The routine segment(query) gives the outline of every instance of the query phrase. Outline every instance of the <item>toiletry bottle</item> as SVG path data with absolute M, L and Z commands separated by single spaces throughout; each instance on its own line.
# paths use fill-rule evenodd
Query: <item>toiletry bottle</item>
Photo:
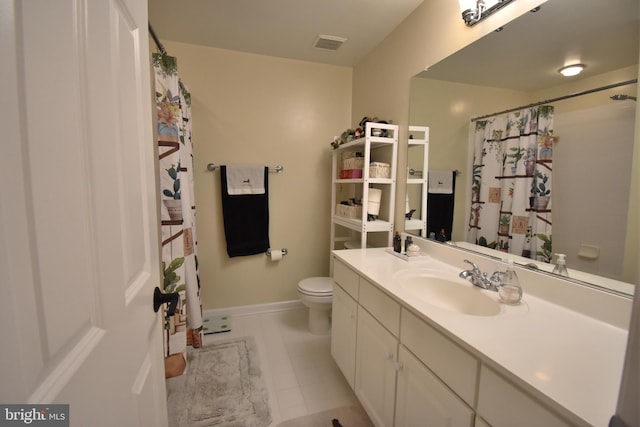
M 413 243 L 412 237 L 411 236 L 407 236 L 405 240 L 404 252 L 406 253 L 408 249 Z
M 401 253 L 402 241 L 398 231 L 396 231 L 393 241 L 393 247 L 395 252 L 400 253 Z
M 502 280 L 502 285 L 499 286 L 498 291 L 500 300 L 504 303 L 509 304 L 517 304 L 522 298 L 523 291 L 519 281 L 519 279 L 514 269 L 513 260 L 509 259 L 507 262 L 507 268 Z
M 557 262 L 552 272 L 559 275 L 568 277 L 569 275 L 566 265 L 566 255 L 564 254 L 556 254 L 557 256 Z

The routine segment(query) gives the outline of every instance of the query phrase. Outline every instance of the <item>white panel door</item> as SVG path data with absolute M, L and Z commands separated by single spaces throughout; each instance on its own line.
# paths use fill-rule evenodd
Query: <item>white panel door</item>
M 2 197 L 0 204 L 0 269 L 2 280 L 0 402 L 30 404 L 69 403 L 71 426 L 167 426 L 166 397 L 163 368 L 161 316 L 152 310 L 153 288 L 160 283 L 156 197 L 155 160 L 152 130 L 146 0 L 32 0 L 20 2 L 0 1 L 1 109 L 3 135 L 0 160 Z

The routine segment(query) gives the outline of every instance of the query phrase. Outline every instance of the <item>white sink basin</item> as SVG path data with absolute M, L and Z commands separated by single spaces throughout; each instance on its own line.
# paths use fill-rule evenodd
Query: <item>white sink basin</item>
M 482 316 L 493 316 L 500 313 L 500 303 L 488 296 L 485 292 L 462 279 L 455 279 L 439 277 L 437 271 L 427 270 L 412 270 L 397 272 L 393 278 L 399 286 L 413 296 L 429 304 L 446 310 L 469 315 Z

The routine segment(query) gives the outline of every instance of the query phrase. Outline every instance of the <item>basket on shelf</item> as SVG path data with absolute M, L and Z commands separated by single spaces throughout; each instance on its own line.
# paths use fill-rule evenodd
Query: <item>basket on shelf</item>
M 352 205 L 336 204 L 336 215 L 349 218 L 362 218 L 362 205 Z
M 343 169 L 362 169 L 364 166 L 364 158 L 362 157 L 351 157 L 347 158 L 343 158 Z
M 340 179 L 351 179 L 362 178 L 363 174 L 363 170 L 361 169 L 344 169 L 340 171 Z
M 369 168 L 369 178 L 390 178 L 390 166 L 388 163 L 376 162 L 371 162 Z

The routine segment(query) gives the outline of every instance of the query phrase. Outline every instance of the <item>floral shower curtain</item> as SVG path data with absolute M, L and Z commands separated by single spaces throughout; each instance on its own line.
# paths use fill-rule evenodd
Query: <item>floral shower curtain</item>
M 162 241 L 163 293 L 178 293 L 180 297 L 177 310 L 173 316 L 168 316 L 165 311 L 165 367 L 167 377 L 183 374 L 186 367 L 186 349 L 188 345 L 199 348 L 202 341 L 202 316 L 196 247 L 195 208 L 193 177 L 193 157 L 191 133 L 190 94 L 178 78 L 176 58 L 161 54 L 153 54 L 153 60 L 155 79 L 155 95 L 156 103 L 161 211 Z
M 551 262 L 552 248 L 551 190 L 552 185 L 553 106 L 543 105 L 483 120 L 478 120 L 472 135 L 474 146 L 472 197 L 466 240 L 471 243 L 545 262 Z

